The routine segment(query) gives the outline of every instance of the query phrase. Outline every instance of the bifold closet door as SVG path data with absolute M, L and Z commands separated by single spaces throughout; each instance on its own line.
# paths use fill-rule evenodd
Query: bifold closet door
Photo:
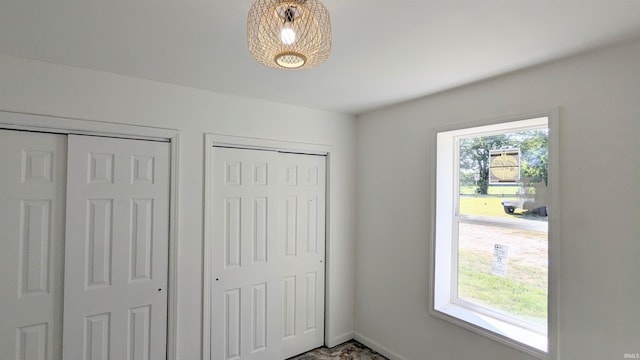
M 269 151 L 213 147 L 212 208 L 212 271 L 211 356 L 212 360 L 246 359 L 263 360 L 284 359 L 322 345 L 324 340 L 325 173 L 325 156 L 319 156 L 281 153 Z
M 64 359 L 103 360 L 153 360 L 166 359 L 167 296 L 169 217 L 169 161 L 170 147 L 168 143 L 87 136 L 68 135 L 68 167 L 65 259 L 64 338 L 63 349 Z
M 0 206 L 0 359 L 15 360 L 61 360 L 63 278 L 63 258 L 65 203 L 66 136 L 20 131 L 0 130 Z

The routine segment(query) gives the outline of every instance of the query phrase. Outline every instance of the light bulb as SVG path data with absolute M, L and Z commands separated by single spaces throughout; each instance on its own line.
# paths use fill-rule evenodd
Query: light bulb
M 286 21 L 283 26 L 281 30 L 280 38 L 283 44 L 288 45 L 290 45 L 294 43 L 296 39 L 296 33 L 292 26 L 292 22 L 288 21 Z

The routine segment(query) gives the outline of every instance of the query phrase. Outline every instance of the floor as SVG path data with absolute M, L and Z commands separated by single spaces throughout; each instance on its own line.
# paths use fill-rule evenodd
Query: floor
M 322 347 L 297 356 L 289 359 L 290 360 L 388 360 L 388 359 L 354 340 L 352 340 L 332 348 Z

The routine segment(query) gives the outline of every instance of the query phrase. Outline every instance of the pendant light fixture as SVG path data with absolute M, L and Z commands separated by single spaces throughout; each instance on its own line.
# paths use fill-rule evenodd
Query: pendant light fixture
M 330 17 L 327 9 L 320 0 L 256 0 L 249 11 L 248 18 L 248 46 L 251 54 L 258 61 L 269 67 L 288 69 L 306 69 L 322 64 L 329 56 L 331 48 L 331 30 Z

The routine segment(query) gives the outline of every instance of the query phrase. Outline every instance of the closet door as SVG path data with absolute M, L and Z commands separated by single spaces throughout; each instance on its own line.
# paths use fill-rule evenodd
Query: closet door
M 325 157 L 321 156 L 280 153 L 279 184 L 279 214 L 282 218 L 279 222 L 279 248 L 282 254 L 280 275 L 282 284 L 281 302 L 283 323 L 282 343 L 284 359 L 324 345 L 325 235 Z
M 270 151 L 220 148 L 213 149 L 213 164 L 212 235 L 214 252 L 212 262 L 212 322 L 211 357 L 216 360 L 239 359 L 256 359 L 267 360 L 282 359 L 279 341 L 282 332 L 279 305 L 281 301 L 278 274 L 280 256 L 277 250 L 277 175 L 278 153 Z
M 213 147 L 212 196 L 212 256 L 211 359 L 216 360 L 243 359 L 265 360 L 284 359 L 320 346 L 324 343 L 324 266 L 325 244 L 325 156 L 284 154 L 273 151 L 221 148 Z
M 68 183 L 65 261 L 64 340 L 63 348 L 64 359 L 107 360 L 152 360 L 166 359 L 168 233 L 169 227 L 169 160 L 170 148 L 168 143 L 70 135 L 68 141 Z
M 0 243 L 2 247 L 0 253 L 0 359 L 23 360 L 61 360 L 63 271 L 62 267 L 64 234 L 65 198 L 66 136 L 18 131 L 0 130 L 0 163 L 2 167 L 0 174 Z

